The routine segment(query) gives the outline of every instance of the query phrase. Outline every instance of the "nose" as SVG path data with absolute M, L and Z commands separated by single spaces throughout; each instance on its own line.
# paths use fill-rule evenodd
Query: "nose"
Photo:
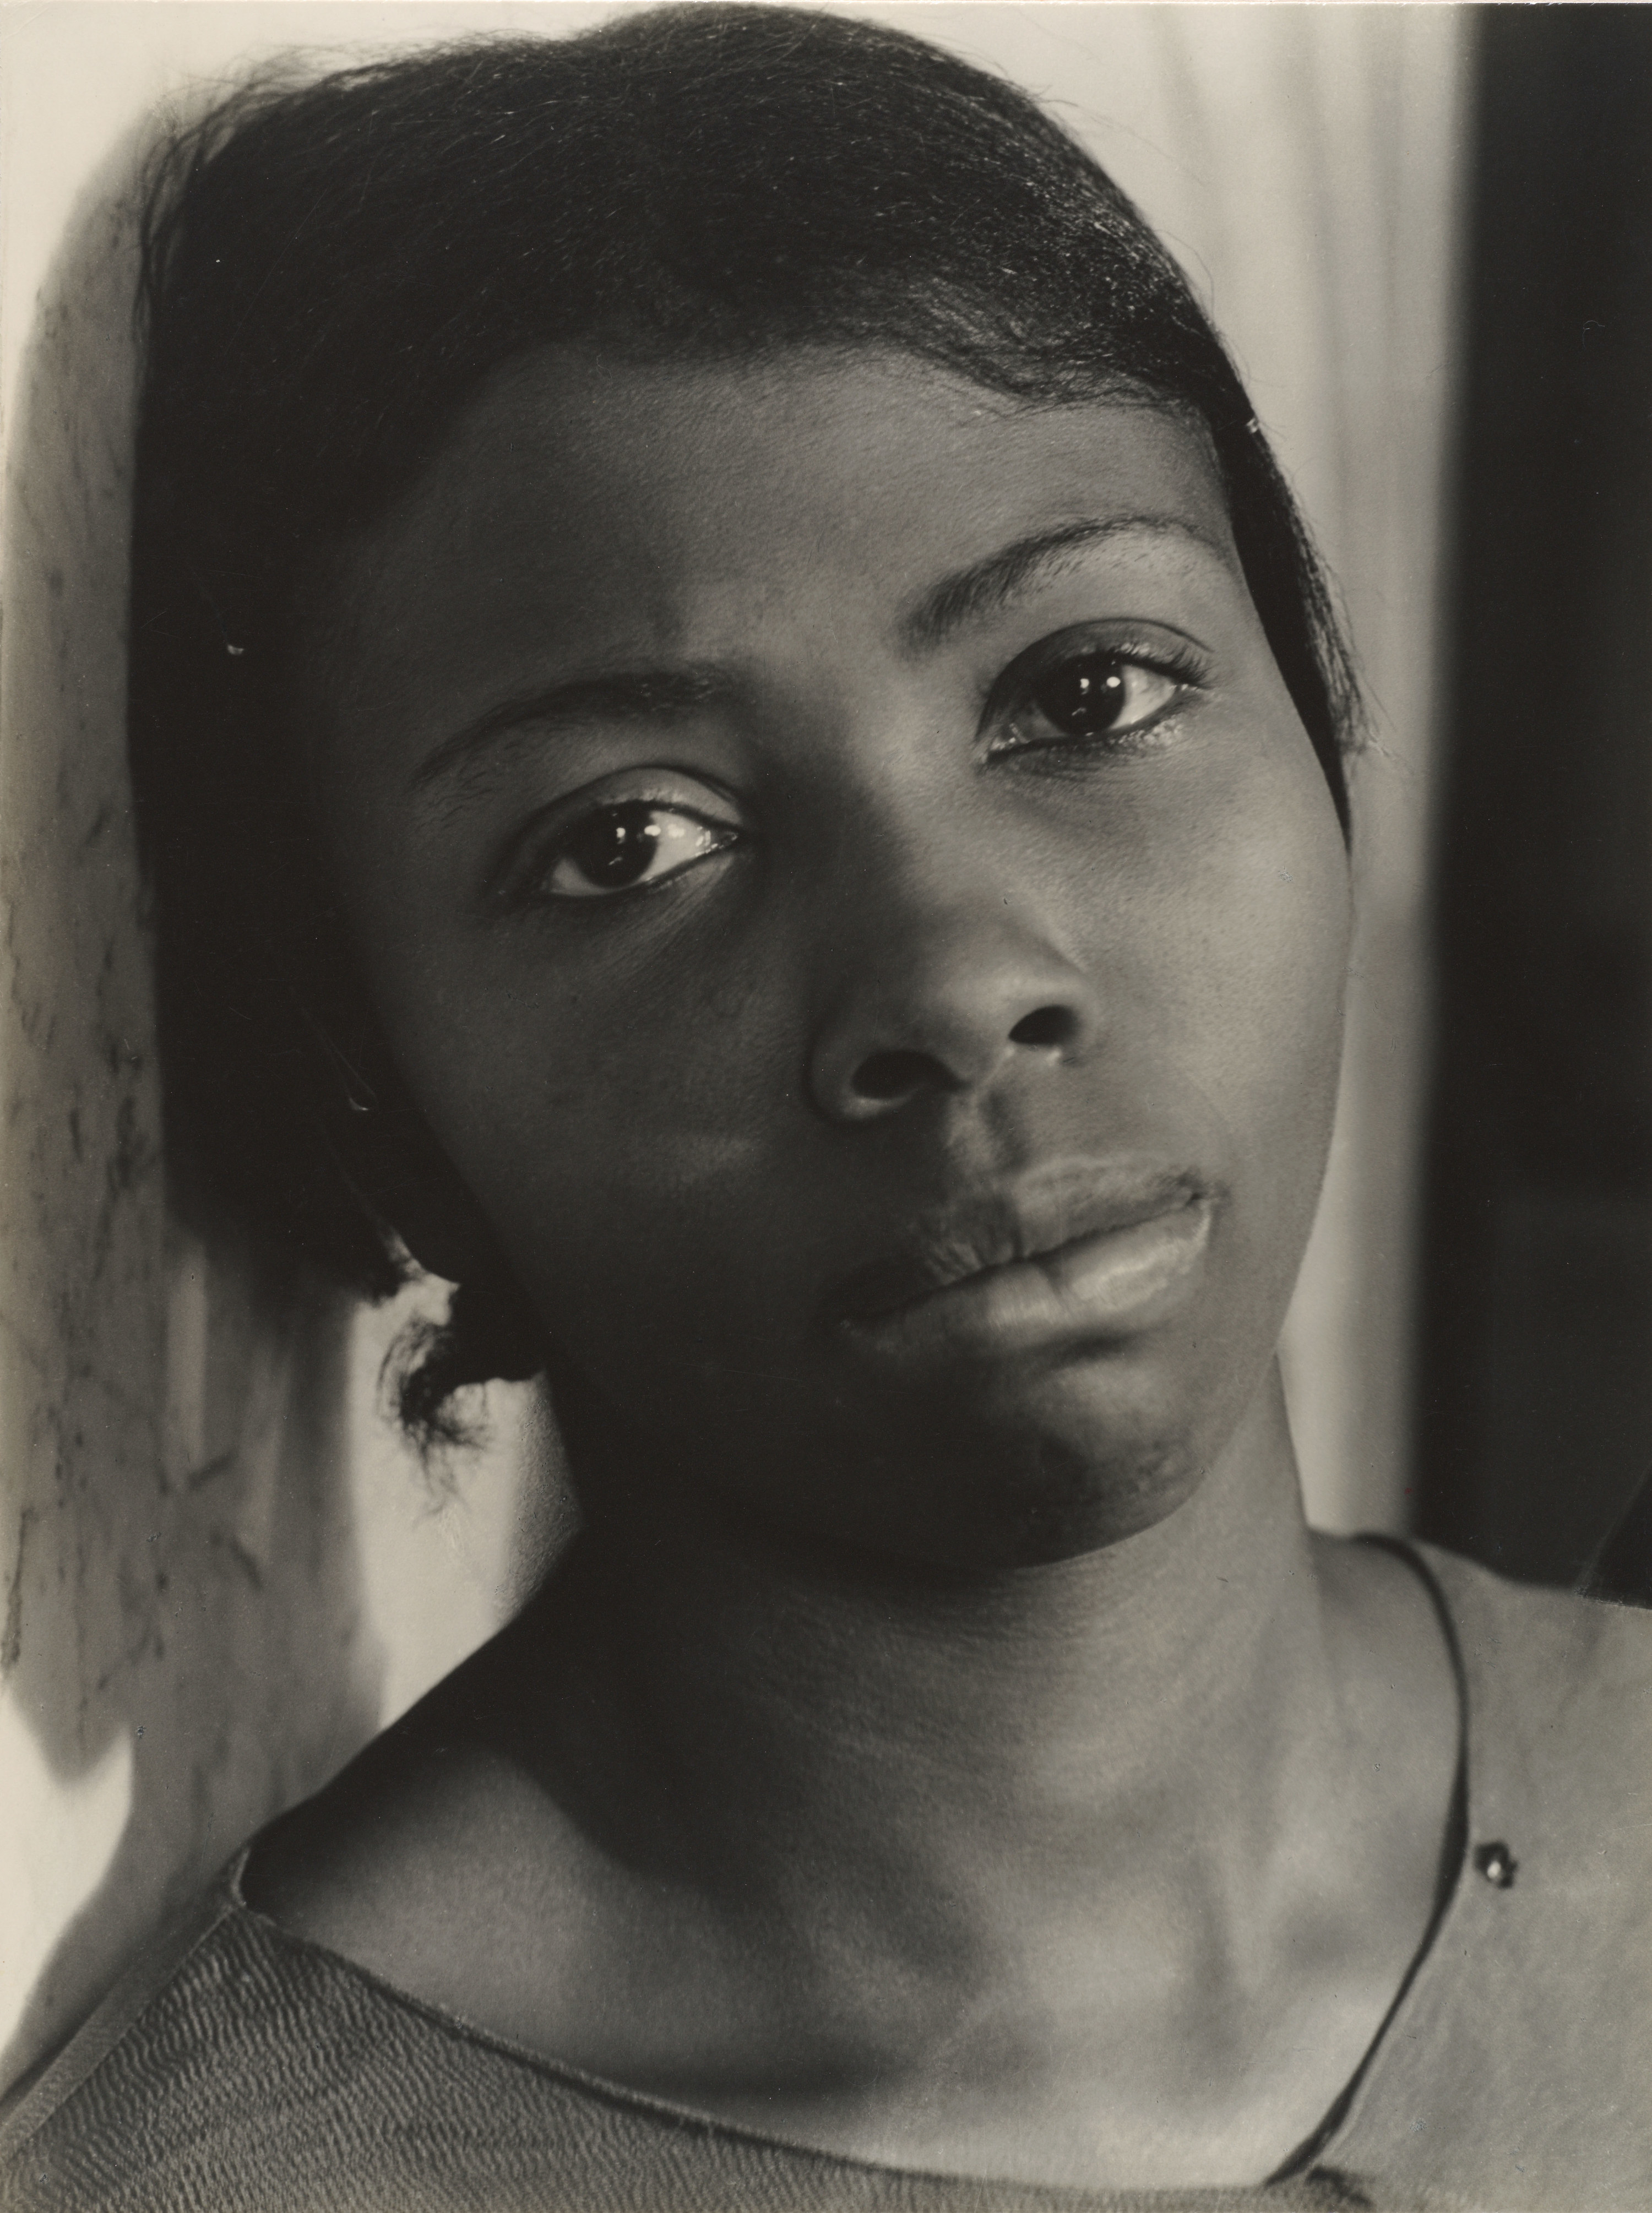
M 818 1110 L 837 1123 L 866 1123 L 893 1115 L 920 1098 L 962 1094 L 984 1089 L 1020 1066 L 1060 1065 L 1083 1057 L 1100 1028 L 1100 1011 L 1090 981 L 1028 920 L 1019 920 L 996 898 L 996 912 L 957 909 L 898 918 L 884 914 L 814 1042 L 809 1075 L 812 1097 Z

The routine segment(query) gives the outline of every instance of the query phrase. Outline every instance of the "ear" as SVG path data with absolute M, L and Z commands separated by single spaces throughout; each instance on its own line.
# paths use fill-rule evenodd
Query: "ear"
M 290 991 L 290 1003 L 300 1018 L 315 1099 L 337 1162 L 361 1204 L 398 1237 L 417 1263 L 435 1276 L 478 1290 L 514 1289 L 513 1277 L 486 1216 L 405 1089 L 393 1061 L 359 993 L 349 987 L 349 966 L 340 963 L 326 979 L 328 991 Z
M 352 1181 L 372 1210 L 394 1231 L 420 1267 L 449 1282 L 480 1286 L 510 1281 L 511 1273 L 488 1219 L 418 1111 L 398 1097 L 364 1113 L 349 1111 L 349 1125 L 339 1132 L 341 1156 Z

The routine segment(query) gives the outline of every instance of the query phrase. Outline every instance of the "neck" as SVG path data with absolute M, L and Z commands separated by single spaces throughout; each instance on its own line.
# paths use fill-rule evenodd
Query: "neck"
M 995 1893 L 1034 1890 L 1161 1866 L 1167 1843 L 1240 1862 L 1259 1840 L 1278 1838 L 1280 1799 L 1338 1738 L 1336 1672 L 1277 1381 L 1195 1496 L 1159 1526 L 1085 1558 L 991 1577 L 929 1577 L 802 1552 L 661 1503 L 645 1532 L 623 1518 L 591 1533 L 556 1607 L 583 1685 L 582 1711 L 607 1710 L 604 1741 L 624 1742 L 671 1833 L 698 1832 L 706 1865 L 731 1871 L 747 1893 L 839 1879 L 863 1885 L 871 1858 L 937 1870 L 990 1869 Z

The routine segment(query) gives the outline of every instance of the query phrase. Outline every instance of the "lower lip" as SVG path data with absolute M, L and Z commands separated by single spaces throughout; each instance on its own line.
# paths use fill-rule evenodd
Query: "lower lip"
M 995 1267 L 872 1320 L 848 1324 L 849 1334 L 869 1353 L 901 1364 L 1015 1356 L 1057 1348 L 1064 1343 L 1134 1336 L 1169 1319 L 1191 1299 L 1201 1274 L 1212 1221 L 1208 1204 L 1194 1203 L 1125 1228 L 1094 1233 L 1036 1258 Z

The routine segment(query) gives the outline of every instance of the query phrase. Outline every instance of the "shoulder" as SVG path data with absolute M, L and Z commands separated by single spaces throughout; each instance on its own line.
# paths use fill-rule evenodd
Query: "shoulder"
M 511 1724 L 512 1680 L 487 1647 L 365 1749 L 324 1790 L 286 1813 L 256 1841 L 243 1875 L 247 1903 L 286 1933 L 338 1954 L 397 1990 L 470 2021 L 483 2021 L 546 2052 L 568 2048 L 555 2023 L 537 2023 L 531 1993 L 563 1990 L 577 1975 L 580 1935 L 592 1921 L 594 1852 L 564 1801 L 570 1794 L 519 1750 Z
M 1576 2102 L 1582 2108 L 1618 2083 L 1621 2110 L 1644 2129 L 1652 2063 L 1652 1613 L 1568 1593 L 1515 1585 L 1452 1556 L 1430 1551 L 1424 1557 L 1441 1588 L 1459 1648 L 1466 1714 L 1464 1762 L 1468 1852 L 1460 1921 L 1484 1923 L 1484 2018 L 1507 2050 L 1517 2015 L 1553 2077 L 1562 2038 L 1577 2078 Z
M 271 2141 L 279 2135 L 283 2167 L 303 2146 L 326 2147 L 326 2163 L 348 2172 L 338 2092 L 346 2084 L 358 2102 L 355 2128 L 365 2119 L 379 2055 L 407 2049 L 410 2026 L 393 2001 L 314 1948 L 290 1942 L 239 1901 L 232 1872 L 200 1905 L 143 1950 L 98 2009 L 40 2076 L 9 2099 L 0 2118 L 0 2206 L 144 2209 L 209 2204 L 222 2213 L 266 2201 Z
M 296 1809 L 240 1855 L 209 1893 L 140 1952 L 102 2004 L 40 2074 L 0 2102 L 0 2213 L 19 2207 L 155 2213 L 194 2204 L 223 2213 L 268 2205 L 338 2208 L 448 2201 L 422 2186 L 472 2107 L 515 2119 L 517 2140 L 558 2172 L 589 2127 L 591 2108 L 574 2078 L 408 1992 L 394 1948 L 352 1935 L 419 1928 L 456 1942 L 489 1920 L 486 1838 L 506 1865 L 521 1816 L 509 1783 L 509 1765 L 479 1744 L 462 1710 L 474 1687 L 464 1672 L 367 1751 L 320 1798 Z M 269 1881 L 242 1891 L 244 1872 L 268 1860 Z
M 390 1988 L 358 1966 L 275 1925 L 238 1897 L 233 1869 L 209 1900 L 141 1955 L 110 1996 L 46 2070 L 0 2106 L 0 2213 L 381 2213 L 387 2206 L 447 2213 L 478 2207 L 751 2202 L 754 2151 L 675 2112 L 590 2081 Z
M 1441 1594 L 1470 1694 L 1475 1749 L 1479 1755 L 1516 1751 L 1535 1774 L 1557 1764 L 1576 1776 L 1595 1770 L 1618 1792 L 1632 1785 L 1652 1789 L 1652 1770 L 1632 1758 L 1637 1749 L 1652 1749 L 1652 1611 L 1558 1590 L 1510 1582 L 1479 1565 L 1429 1545 L 1415 1547 Z
M 1566 1873 L 1565 1895 L 1600 1936 L 1632 1927 L 1639 1971 L 1650 1966 L 1644 1948 L 1652 1935 L 1652 1612 L 1561 1591 L 1510 1583 L 1479 1566 L 1430 1547 L 1417 1548 L 1436 1583 L 1457 1648 L 1466 1707 L 1467 1783 L 1478 1824 L 1494 1840 L 1523 1835 L 1534 1880 L 1538 1862 Z
M 1353 2174 L 1379 2176 L 1391 2191 L 1429 2181 L 1478 2206 L 1645 2208 L 1652 2198 L 1652 1614 L 1558 1591 L 1519 1586 L 1432 1546 L 1409 1548 L 1432 1582 L 1458 1667 L 1462 1722 L 1460 1843 L 1435 1932 L 1352 2098 L 1348 2118 L 1326 2156 Z

